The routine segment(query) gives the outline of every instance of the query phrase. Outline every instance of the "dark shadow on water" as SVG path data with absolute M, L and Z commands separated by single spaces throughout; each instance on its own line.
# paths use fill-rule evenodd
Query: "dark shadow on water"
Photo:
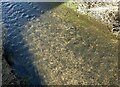
M 24 25 L 29 21 L 30 21 L 40 16 L 40 14 L 44 14 L 47 11 L 61 4 L 62 3 L 58 3 L 38 2 L 31 3 L 25 2 L 13 3 L 3 2 L 2 5 L 2 19 L 4 28 L 3 29 L 3 41 L 4 55 L 8 63 L 9 63 L 17 77 L 24 79 L 26 83 L 24 84 L 28 83 L 30 85 L 41 85 L 41 83 L 44 83 L 44 80 L 41 75 L 39 75 L 37 70 L 33 64 L 34 54 L 29 52 L 29 47 L 27 42 L 25 40 L 24 42 L 23 36 L 19 33 L 24 29 L 23 26 Z

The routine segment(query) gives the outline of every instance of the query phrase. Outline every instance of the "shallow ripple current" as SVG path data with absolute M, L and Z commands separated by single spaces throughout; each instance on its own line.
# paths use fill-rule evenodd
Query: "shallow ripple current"
M 35 68 L 32 63 L 32 59 L 34 58 L 30 52 L 29 51 L 28 52 L 29 48 L 27 44 L 23 38 L 23 36 L 19 33 L 22 32 L 24 28 L 23 27 L 26 23 L 38 17 L 45 12 L 53 8 L 52 3 L 47 3 L 40 2 L 40 3 L 22 2 L 2 2 L 2 12 L 3 30 L 3 44 L 4 52 L 7 58 L 8 62 L 10 62 L 11 66 L 12 66 L 13 70 L 18 77 L 20 77 L 19 76 L 27 79 L 28 81 L 28 83 L 38 85 L 36 84 L 41 84 L 40 82 L 42 77 L 39 76 Z

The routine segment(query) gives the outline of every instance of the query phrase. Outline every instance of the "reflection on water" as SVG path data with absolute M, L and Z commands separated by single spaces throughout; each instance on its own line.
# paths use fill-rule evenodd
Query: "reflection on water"
M 67 7 L 65 4 L 61 5 L 54 9 L 50 9 L 57 5 L 54 5 L 47 3 L 10 3 L 12 4 L 7 3 L 3 3 L 3 19 L 5 28 L 3 29 L 4 33 L 4 49 L 6 57 L 9 62 L 18 76 L 28 79 L 28 83 L 33 84 L 37 84 L 44 83 L 50 85 L 66 85 L 64 84 L 71 85 L 69 84 L 78 85 L 89 85 L 93 84 L 98 85 L 117 84 L 117 50 L 118 46 L 116 38 L 112 37 L 111 33 L 107 32 L 108 27 L 97 21 L 84 15 L 78 14 L 74 11 Z
M 3 2 L 2 5 L 2 18 L 4 25 L 3 23 L 4 28 L 3 29 L 4 33 L 3 34 L 4 36 L 3 41 L 3 45 L 5 53 L 6 56 L 8 61 L 11 65 L 13 67 L 14 71 L 17 75 L 18 76 L 28 79 L 29 83 L 32 84 L 40 84 L 41 78 L 38 74 L 32 63 L 32 59 L 34 59 L 33 54 L 28 51 L 29 49 L 28 45 L 26 44 L 28 43 L 23 40 L 23 36 L 19 33 L 23 31 L 23 27 L 27 22 L 32 20 L 39 16 L 48 10 L 49 10 L 54 7 L 52 4 L 53 3 L 31 3 L 23 2 L 25 3 L 19 2 L 21 3 L 9 3 Z

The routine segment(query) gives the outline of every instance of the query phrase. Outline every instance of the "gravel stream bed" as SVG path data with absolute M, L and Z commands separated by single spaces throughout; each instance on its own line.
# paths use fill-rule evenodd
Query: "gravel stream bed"
M 87 19 L 87 16 L 83 16 L 78 14 L 74 11 L 62 4 L 52 9 L 46 10 L 41 10 L 39 16 L 36 17 L 32 15 L 33 16 L 31 20 L 27 22 L 25 22 L 19 18 L 17 19 L 17 16 L 22 17 L 24 16 L 20 15 L 21 10 L 20 8 L 20 12 L 14 12 L 12 16 L 8 17 L 11 18 L 10 24 L 13 20 L 13 24 L 9 25 L 6 25 L 3 37 L 3 42 L 4 50 L 9 57 L 8 61 L 11 63 L 11 66 L 16 76 L 25 79 L 27 84 L 38 85 L 94 85 L 118 85 L 118 39 L 115 37 L 109 32 L 107 32 L 108 28 L 100 23 L 95 21 L 92 21 L 92 19 Z M 17 23 L 19 24 L 14 24 L 14 19 L 15 21 L 19 19 L 21 22 L 25 23 L 21 28 L 19 22 L 19 20 Z M 24 14 L 26 19 L 30 17 L 29 16 Z M 6 29 L 6 28 L 10 26 L 12 26 L 12 28 L 10 28 Z M 14 5 L 10 8 L 18 6 Z M 4 21 L 9 24 L 9 20 L 6 21 L 8 22 Z M 14 18 L 15 17 L 13 16 L 17 14 L 18 15 Z M 31 2 L 30 4 L 29 2 L 30 6 L 32 6 Z M 38 8 L 36 12 L 40 10 Z M 11 9 L 9 12 L 13 11 Z M 6 6 L 10 6 L 8 5 L 6 4 Z M 16 28 L 19 26 L 20 28 Z M 90 23 L 91 25 L 88 24 Z

